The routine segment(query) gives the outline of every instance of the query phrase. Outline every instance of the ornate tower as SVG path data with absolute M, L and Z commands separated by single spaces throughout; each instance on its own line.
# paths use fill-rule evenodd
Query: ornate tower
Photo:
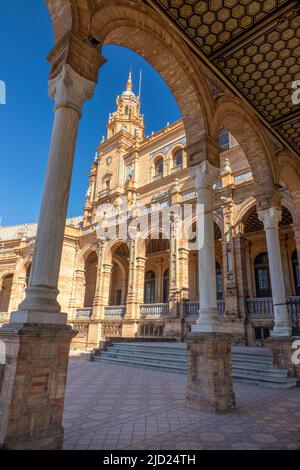
M 143 140 L 144 136 L 144 128 L 143 117 L 140 112 L 140 97 L 135 95 L 133 91 L 132 75 L 130 71 L 126 86 L 126 90 L 116 99 L 117 107 L 116 112 L 110 114 L 107 126 L 107 139 L 109 139 L 122 130 L 126 131 L 133 137 L 139 140 Z

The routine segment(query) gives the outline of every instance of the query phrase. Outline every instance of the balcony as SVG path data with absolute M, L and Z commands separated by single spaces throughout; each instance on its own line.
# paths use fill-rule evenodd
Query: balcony
M 161 319 L 167 316 L 169 311 L 169 305 L 165 303 L 156 303 L 152 304 L 144 304 L 140 306 L 140 313 L 141 319 Z
M 186 301 L 184 304 L 184 311 L 185 317 L 189 318 L 198 317 L 199 313 L 199 301 Z M 225 312 L 225 301 L 223 300 L 217 300 L 217 304 L 218 314 L 223 317 Z
M 126 307 L 125 305 L 118 305 L 116 306 L 108 306 L 104 307 L 104 317 L 107 318 L 115 318 L 119 319 L 125 317 Z
M 163 178 L 163 174 L 161 173 L 159 174 L 158 174 L 153 177 L 153 181 L 155 181 L 159 180 Z
M 88 307 L 86 308 L 76 309 L 76 319 L 90 319 L 92 315 L 92 307 Z
M 249 298 L 246 300 L 247 306 L 247 310 L 248 314 L 252 317 L 259 318 L 273 318 L 273 305 L 272 298 L 271 298 L 265 297 L 267 298 Z
M 176 166 L 171 169 L 171 173 L 175 173 L 182 170 L 183 168 L 183 166 L 182 165 L 178 165 Z
M 220 148 L 221 146 L 222 151 L 227 151 L 230 149 L 230 145 L 229 142 L 225 142 L 227 143 L 219 144 Z

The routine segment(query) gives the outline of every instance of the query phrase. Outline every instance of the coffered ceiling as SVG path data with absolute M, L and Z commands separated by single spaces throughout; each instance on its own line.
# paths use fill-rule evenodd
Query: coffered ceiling
M 146 0 L 150 5 L 173 22 L 178 31 L 197 55 L 209 65 L 227 85 L 253 107 L 260 118 L 270 129 L 300 154 L 300 106 L 292 103 L 292 82 L 300 79 L 300 1 L 286 0 Z

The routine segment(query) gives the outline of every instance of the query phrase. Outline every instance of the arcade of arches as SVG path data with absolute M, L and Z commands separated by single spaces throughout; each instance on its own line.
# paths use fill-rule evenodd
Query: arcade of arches
M 240 99 L 192 53 L 175 29 L 169 28 L 165 18 L 142 2 L 121 0 L 117 1 L 47 0 L 55 35 L 55 47 L 48 56 L 51 64 L 49 92 L 55 103 L 55 118 L 39 224 L 1 228 L 0 279 L 1 340 L 6 343 L 9 360 L 3 369 L 0 400 L 4 410 L 1 425 L 0 442 L 6 448 L 61 448 L 63 433 L 61 424 L 69 346 L 95 348 L 108 337 L 163 338 L 189 341 L 189 377 L 187 403 L 194 408 L 224 411 L 235 404 L 232 386 L 230 343 L 269 345 L 275 367 L 286 368 L 290 374 L 299 374 L 299 370 L 290 365 L 292 336 L 300 331 L 300 175 L 299 156 L 264 126 L 248 104 Z M 135 95 L 131 73 L 124 91 L 117 99 L 117 109 L 109 115 L 107 136 L 96 149 L 96 157 L 91 167 L 83 216 L 65 220 L 79 118 L 84 102 L 92 97 L 99 69 L 105 60 L 100 53 L 105 43 L 122 45 L 132 49 L 151 63 L 168 84 L 181 110 L 183 118 L 149 137 L 145 137 L 139 97 Z M 202 217 L 204 242 L 199 250 L 176 236 L 174 217 L 170 216 L 169 237 L 160 230 L 157 237 L 148 231 L 134 238 L 122 235 L 121 222 L 115 223 L 116 235 L 112 240 L 97 234 L 100 205 L 110 203 L 120 218 L 124 199 L 128 208 L 142 220 L 156 215 L 174 204 L 181 207 L 188 203 L 195 209 L 197 202 L 206 208 Z M 222 364 L 217 374 L 202 365 L 208 358 L 211 364 Z M 199 227 L 193 213 L 189 222 L 192 233 L 199 232 Z M 36 386 L 32 377 L 41 377 L 43 388 Z M 24 396 L 27 383 L 31 384 L 28 398 Z M 23 372 L 28 360 L 34 365 Z

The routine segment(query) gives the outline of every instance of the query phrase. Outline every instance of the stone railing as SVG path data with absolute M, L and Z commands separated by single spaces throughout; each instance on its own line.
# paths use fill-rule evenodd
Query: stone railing
M 291 297 L 288 297 L 287 300 L 288 311 L 291 318 L 298 318 L 300 321 L 300 296 L 295 296 Z
M 217 300 L 217 304 L 218 312 L 220 316 L 224 317 L 225 313 L 225 301 L 220 299 L 221 300 Z
M 176 165 L 178 166 L 174 166 L 171 170 L 171 173 L 175 173 L 182 170 L 183 168 L 183 166 L 181 165 Z
M 274 315 L 273 310 L 273 302 L 271 297 L 267 297 L 265 298 L 249 298 L 246 300 L 247 304 L 247 309 L 248 313 L 251 317 L 260 318 L 273 318 Z M 287 305 L 288 311 L 290 318 L 300 318 L 300 296 L 291 296 L 287 298 Z
M 168 315 L 169 309 L 169 305 L 166 303 L 156 303 L 154 304 L 144 304 L 140 306 L 140 310 L 141 318 L 143 319 L 147 318 L 148 319 L 152 318 L 155 319 L 163 318 Z
M 252 317 L 259 318 L 273 318 L 273 305 L 272 298 L 266 297 L 264 298 L 250 298 L 246 299 L 247 306 L 247 310 L 248 314 Z
M 108 306 L 104 307 L 104 317 L 107 318 L 120 318 L 124 317 L 126 310 L 126 306 L 124 305 L 120 305 L 116 306 Z
M 185 316 L 188 317 L 198 317 L 199 313 L 199 301 L 186 301 L 184 304 L 184 308 Z M 217 304 L 218 312 L 220 316 L 224 316 L 225 310 L 225 301 L 223 300 L 217 300 Z
M 86 307 L 88 308 L 84 308 L 76 309 L 76 319 L 81 319 L 79 318 L 87 319 L 91 318 L 92 314 L 92 307 Z

